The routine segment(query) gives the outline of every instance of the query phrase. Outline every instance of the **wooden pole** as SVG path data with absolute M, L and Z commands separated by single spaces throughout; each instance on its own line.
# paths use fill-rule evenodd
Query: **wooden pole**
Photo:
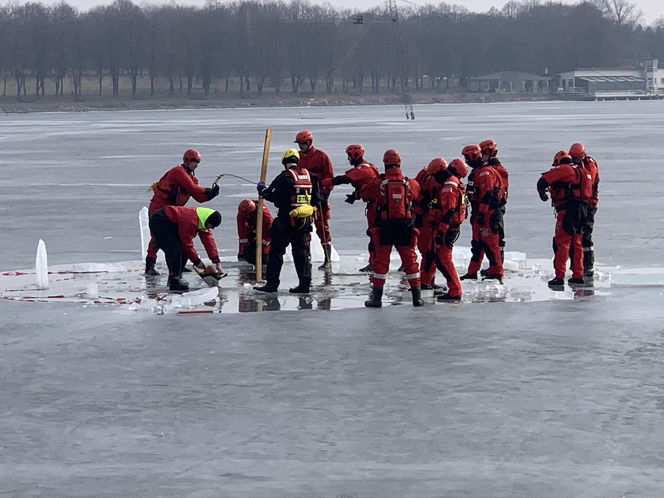
M 262 251 L 263 229 L 263 205 L 264 201 L 262 195 L 259 195 L 256 213 L 257 213 L 256 228 L 256 256 L 255 260 L 256 264 L 256 282 L 262 281 Z M 271 128 L 267 128 L 265 134 L 261 168 L 260 177 L 260 181 L 265 182 L 267 170 L 270 145 L 272 132 Z

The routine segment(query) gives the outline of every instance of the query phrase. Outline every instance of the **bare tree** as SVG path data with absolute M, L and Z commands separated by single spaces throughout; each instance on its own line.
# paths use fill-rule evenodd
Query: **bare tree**
M 642 17 L 642 13 L 638 8 L 636 4 L 627 0 L 592 0 L 591 3 L 597 7 L 602 13 L 619 27 L 628 26 L 633 27 L 639 22 Z

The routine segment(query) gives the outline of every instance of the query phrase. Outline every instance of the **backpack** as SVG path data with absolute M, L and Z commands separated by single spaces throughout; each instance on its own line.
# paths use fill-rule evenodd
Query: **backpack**
M 408 182 L 408 178 L 400 179 L 386 179 L 381 182 L 381 199 L 378 207 L 380 222 L 412 222 L 413 217 L 412 206 L 412 194 Z

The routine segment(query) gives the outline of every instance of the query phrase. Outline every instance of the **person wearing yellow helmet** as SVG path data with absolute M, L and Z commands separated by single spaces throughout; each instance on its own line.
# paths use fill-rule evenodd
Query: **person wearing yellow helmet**
M 300 154 L 296 148 L 288 148 L 281 157 L 285 169 L 267 187 L 264 182 L 257 182 L 257 192 L 265 199 L 275 204 L 278 211 L 270 229 L 271 242 L 266 274 L 266 285 L 253 287 L 257 292 L 277 292 L 286 248 L 290 245 L 299 282 L 296 287 L 289 289 L 290 293 L 310 293 L 311 277 L 311 263 L 310 246 L 313 208 L 318 200 L 318 193 L 307 170 L 299 166 Z

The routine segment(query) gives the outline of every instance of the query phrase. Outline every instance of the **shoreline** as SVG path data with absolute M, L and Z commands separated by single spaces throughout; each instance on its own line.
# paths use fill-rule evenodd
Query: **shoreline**
M 23 97 L 19 100 L 14 97 L 0 97 L 0 111 L 5 114 L 23 114 L 41 112 L 73 112 L 174 109 L 225 108 L 279 107 L 350 106 L 359 105 L 404 105 L 401 96 L 392 94 L 348 95 L 261 95 L 225 95 L 221 97 L 217 94 L 208 96 L 192 97 L 181 96 L 142 98 L 98 96 L 88 96 L 76 99 L 69 97 L 41 96 Z M 577 96 L 573 97 L 551 94 L 534 94 L 462 93 L 458 92 L 448 93 L 422 92 L 412 96 L 412 105 L 479 103 L 559 101 L 583 100 Z

